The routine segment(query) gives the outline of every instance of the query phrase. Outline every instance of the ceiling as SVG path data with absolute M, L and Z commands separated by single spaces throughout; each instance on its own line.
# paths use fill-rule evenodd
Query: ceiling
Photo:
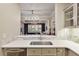
M 54 3 L 21 3 L 20 5 L 21 7 L 22 15 L 31 15 L 33 13 L 33 14 L 42 15 L 50 15 L 54 13 L 55 5 Z M 33 12 L 32 11 L 33 9 Z

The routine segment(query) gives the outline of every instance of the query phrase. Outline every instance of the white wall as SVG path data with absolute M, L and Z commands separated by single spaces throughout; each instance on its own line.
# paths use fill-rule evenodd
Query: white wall
M 56 3 L 55 6 L 55 22 L 56 30 L 56 34 L 61 30 L 64 28 L 64 9 L 71 5 L 73 3 Z
M 15 36 L 20 34 L 20 9 L 18 4 L 6 3 L 2 3 L 4 4 L 0 4 L 0 45 L 3 44 L 5 44 L 9 42 L 14 39 Z M 0 54 L 1 56 L 1 52 Z
M 60 4 L 56 3 L 58 4 L 55 4 L 55 22 L 56 30 L 56 34 L 62 29 L 64 28 L 64 14 L 63 9 L 63 5 L 59 3 Z

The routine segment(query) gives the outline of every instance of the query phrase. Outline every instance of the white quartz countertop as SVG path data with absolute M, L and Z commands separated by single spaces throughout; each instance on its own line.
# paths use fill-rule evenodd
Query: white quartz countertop
M 2 44 L 2 48 L 54 48 L 58 47 L 63 48 L 69 48 L 70 49 L 79 55 L 79 44 L 72 41 L 66 40 L 54 40 L 56 39 L 52 40 L 45 40 L 45 39 L 41 41 L 50 41 L 54 44 L 52 45 L 31 45 L 29 44 L 33 41 L 39 41 L 41 40 L 36 40 L 32 39 L 34 40 L 31 40 L 27 39 L 29 40 L 25 39 L 27 40 L 22 39 L 18 39 L 16 40 L 15 40 L 7 44 L 3 45 Z

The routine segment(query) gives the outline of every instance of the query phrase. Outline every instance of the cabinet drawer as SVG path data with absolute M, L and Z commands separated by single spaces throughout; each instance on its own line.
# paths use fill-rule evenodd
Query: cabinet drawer
M 27 55 L 30 56 L 40 56 L 41 54 L 41 49 L 39 48 L 28 48 L 27 51 Z
M 57 48 L 56 51 L 57 54 L 55 55 L 60 56 L 65 56 L 65 48 Z
M 43 48 L 42 51 L 42 55 L 45 56 L 56 56 L 56 49 L 54 48 Z

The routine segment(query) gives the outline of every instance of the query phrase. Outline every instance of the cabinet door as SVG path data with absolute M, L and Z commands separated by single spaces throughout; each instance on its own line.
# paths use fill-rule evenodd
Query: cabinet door
M 28 48 L 27 51 L 27 55 L 30 56 L 40 56 L 41 54 L 41 49 L 39 48 Z
M 56 55 L 59 56 L 65 56 L 65 48 L 57 48 L 56 51 Z
M 74 52 L 70 50 L 68 50 L 68 56 L 77 56 L 79 55 Z
M 25 55 L 26 50 L 25 52 L 26 49 L 16 48 L 4 48 L 3 51 L 3 55 L 8 56 L 25 56 L 26 54 Z
M 42 48 L 41 52 L 42 50 L 42 55 L 45 56 L 56 56 L 56 49 L 54 48 Z

